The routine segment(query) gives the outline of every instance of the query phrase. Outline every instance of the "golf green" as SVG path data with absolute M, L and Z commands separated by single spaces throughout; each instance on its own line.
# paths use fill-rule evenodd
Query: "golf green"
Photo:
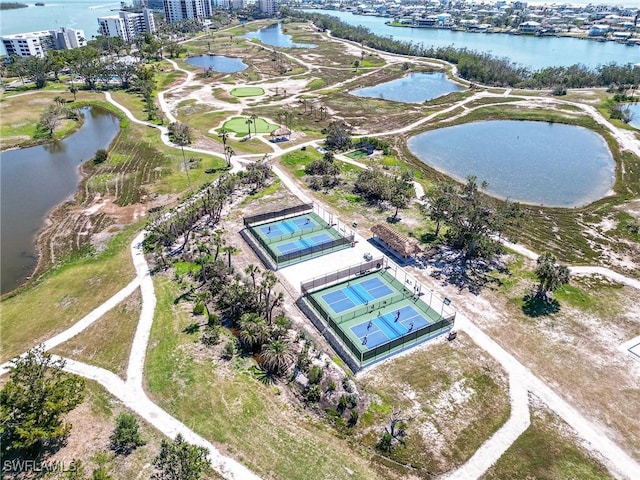
M 247 123 L 248 117 L 235 117 L 228 120 L 223 124 L 223 128 L 229 131 L 235 132 L 237 135 L 242 136 L 249 134 L 249 125 L 251 128 L 251 133 L 269 133 L 280 127 L 278 125 L 272 124 L 261 118 L 257 118 L 255 122 Z
M 232 96 L 241 97 L 253 97 L 262 95 L 265 93 L 263 88 L 257 87 L 239 87 L 234 89 L 230 92 Z

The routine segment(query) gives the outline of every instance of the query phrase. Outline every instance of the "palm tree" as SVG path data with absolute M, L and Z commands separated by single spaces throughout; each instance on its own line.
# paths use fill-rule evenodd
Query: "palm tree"
M 54 101 L 58 107 L 62 107 L 66 101 L 63 96 L 56 96 L 54 99 Z
M 261 298 L 264 302 L 264 314 L 266 318 L 269 312 L 269 308 L 271 301 L 271 296 L 273 288 L 276 284 L 278 280 L 274 273 L 269 270 L 265 270 L 262 275 L 262 280 L 259 289 Z
M 277 375 L 286 372 L 293 362 L 293 355 L 290 342 L 284 339 L 278 339 L 262 346 L 262 366 L 268 371 Z
M 254 291 L 256 290 L 256 274 L 260 272 L 260 268 L 254 264 L 250 264 L 245 268 L 244 272 L 251 277 Z
M 169 125 L 169 130 L 173 137 L 173 142 L 181 148 L 183 160 L 183 163 L 187 177 L 189 188 L 191 191 L 191 186 L 189 173 L 185 155 L 184 150 L 184 146 L 191 144 L 192 140 L 192 133 L 191 128 L 187 124 L 180 122 L 174 122 Z
M 249 313 L 242 316 L 239 323 L 240 333 L 240 339 L 246 346 L 250 350 L 255 351 L 262 347 L 269 339 L 269 328 L 264 318 L 255 313 Z
M 252 120 L 254 128 L 254 132 L 256 136 L 257 134 L 257 119 L 258 119 L 257 115 L 253 114 L 250 117 L 251 121 Z
M 272 319 L 273 311 L 276 307 L 281 306 L 284 302 L 284 294 L 280 291 L 277 296 L 274 299 L 270 306 L 268 314 L 268 323 L 272 325 Z
M 225 158 L 227 162 L 227 166 L 230 167 L 231 165 L 231 159 L 234 154 L 235 156 L 235 152 L 230 146 L 226 146 L 224 150 L 224 152 Z
M 239 251 L 237 248 L 231 245 L 228 245 L 222 249 L 227 252 L 228 258 L 228 267 L 230 270 L 232 266 L 231 263 L 231 256 Z
M 226 147 L 226 143 L 229 135 L 228 131 L 224 128 L 221 128 L 218 136 L 222 139 L 223 145 L 225 147 Z
M 248 126 L 248 137 L 251 138 L 251 124 L 254 122 L 250 119 L 252 118 L 248 118 L 245 122 Z

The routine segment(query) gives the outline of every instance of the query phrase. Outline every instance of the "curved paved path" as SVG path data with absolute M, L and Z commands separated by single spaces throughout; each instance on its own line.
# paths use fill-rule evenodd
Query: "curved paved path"
M 145 356 L 154 314 L 156 299 L 148 267 L 141 250 L 144 230 L 134 240 L 131 245 L 132 255 L 137 274 L 130 284 L 67 330 L 57 335 L 45 343 L 46 348 L 51 348 L 78 334 L 140 286 L 142 294 L 142 308 L 131 351 L 126 381 L 103 369 L 68 359 L 66 369 L 71 372 L 97 381 L 126 405 L 171 438 L 180 432 L 190 442 L 203 446 L 209 450 L 209 459 L 216 470 L 227 478 L 240 479 L 258 478 L 245 467 L 234 460 L 224 456 L 211 444 L 149 400 L 142 387 Z M 458 314 L 457 327 L 468 333 L 474 341 L 498 361 L 509 374 L 511 409 L 511 417 L 463 466 L 448 475 L 448 479 L 475 479 L 482 475 L 529 425 L 529 417 L 527 391 L 531 391 L 590 443 L 594 449 L 603 455 L 610 469 L 619 475 L 631 479 L 640 471 L 640 465 L 589 421 L 463 315 Z M 598 273 L 636 288 L 640 282 L 623 276 L 602 267 L 572 267 L 574 274 Z M 159 129 L 164 143 L 172 147 L 178 148 L 169 141 L 166 128 L 138 120 L 129 110 L 115 102 L 106 91 L 107 100 L 122 110 L 132 121 Z M 310 199 L 282 170 L 274 166 L 273 170 L 287 188 L 305 202 Z M 436 116 L 433 114 L 406 127 L 369 136 L 377 136 L 404 133 Z M 474 95 L 437 113 L 448 112 L 486 94 Z M 303 144 L 274 151 L 275 157 L 307 145 L 314 145 L 317 141 L 310 141 Z M 161 92 L 161 106 L 168 119 L 175 121 L 164 99 L 165 92 Z M 199 149 L 185 148 L 190 151 L 215 155 L 224 158 L 219 154 Z M 170 61 L 174 67 L 187 73 L 187 82 L 194 78 L 192 73 L 178 68 L 174 61 Z M 0 375 L 7 372 L 7 363 L 0 367 Z M 536 254 L 527 250 L 530 259 Z M 238 161 L 233 168 L 241 168 Z M 523 251 L 520 246 L 513 249 Z M 628 148 L 635 153 L 639 150 Z

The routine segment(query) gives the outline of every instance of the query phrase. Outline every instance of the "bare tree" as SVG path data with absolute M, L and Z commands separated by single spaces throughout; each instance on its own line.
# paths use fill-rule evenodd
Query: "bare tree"
M 60 124 L 60 118 L 59 114 L 56 109 L 50 108 L 41 114 L 40 119 L 40 125 L 45 129 L 49 131 L 49 136 L 52 137 L 55 129 Z

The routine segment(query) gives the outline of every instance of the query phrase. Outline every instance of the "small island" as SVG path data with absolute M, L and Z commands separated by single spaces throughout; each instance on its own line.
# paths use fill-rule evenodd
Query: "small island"
M 26 4 L 15 2 L 0 2 L 0 10 L 6 10 L 23 8 L 27 8 L 29 6 Z
M 42 2 L 37 2 L 36 1 L 35 6 L 44 6 L 46 5 Z

